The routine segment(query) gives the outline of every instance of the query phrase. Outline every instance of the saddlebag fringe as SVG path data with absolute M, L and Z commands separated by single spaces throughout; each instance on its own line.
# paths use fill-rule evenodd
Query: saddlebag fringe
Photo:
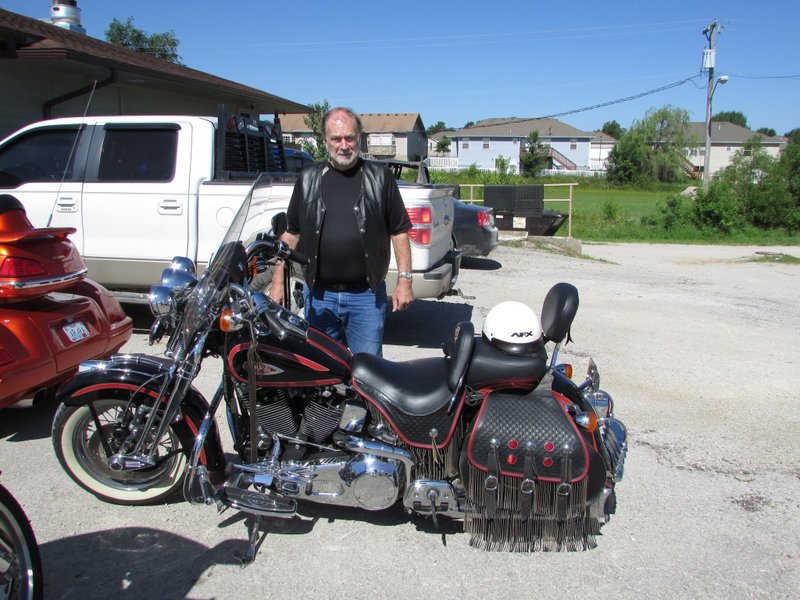
M 596 527 L 592 522 L 586 496 L 587 490 L 586 479 L 572 484 L 565 515 L 559 520 L 559 482 L 536 481 L 532 501 L 532 510 L 527 519 L 522 516 L 523 497 L 519 479 L 501 475 L 496 490 L 496 505 L 493 519 L 488 517 L 486 511 L 486 472 L 470 466 L 468 496 L 474 500 L 465 517 L 465 531 L 470 535 L 469 544 L 474 547 L 489 551 L 528 552 L 547 551 L 580 551 L 596 547 L 595 535 Z

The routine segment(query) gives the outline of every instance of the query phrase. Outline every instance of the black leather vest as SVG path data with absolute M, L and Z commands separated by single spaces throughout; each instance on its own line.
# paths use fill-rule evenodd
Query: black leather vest
M 391 171 L 384 165 L 368 161 L 362 161 L 362 191 L 356 203 L 354 212 L 361 238 L 365 255 L 368 285 L 374 292 L 386 277 L 390 259 L 390 236 L 387 226 L 385 199 L 389 196 L 389 186 L 395 184 Z M 303 204 L 300 211 L 301 216 L 299 250 L 311 259 L 309 264 L 303 268 L 306 283 L 313 288 L 317 274 L 317 268 L 319 256 L 320 234 L 324 221 L 326 208 L 322 196 L 321 185 L 323 170 L 329 164 L 326 162 L 307 167 L 301 172 L 299 183 L 302 187 Z

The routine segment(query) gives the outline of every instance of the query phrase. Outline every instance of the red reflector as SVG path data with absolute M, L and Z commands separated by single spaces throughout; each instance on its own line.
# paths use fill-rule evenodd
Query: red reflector
M 552 452 L 554 449 L 554 444 L 551 442 L 546 442 L 544 445 L 544 447 L 545 451 L 550 452 Z
M 6 257 L 0 266 L 0 277 L 16 278 L 21 277 L 28 277 L 47 274 L 46 272 L 38 262 L 33 260 L 11 257 Z
M 512 465 L 516 464 L 517 460 L 517 457 L 514 455 L 509 455 L 507 458 L 507 460 L 508 464 Z
M 432 224 L 432 213 L 430 207 L 412 207 L 406 209 L 410 220 L 413 225 L 426 224 Z
M 426 245 L 430 244 L 431 233 L 431 229 L 412 228 L 408 233 L 410 240 L 420 245 Z
M 508 447 L 513 450 L 517 448 L 518 446 L 518 441 L 515 439 L 513 439 L 508 442 Z
M 546 467 L 551 467 L 553 464 L 553 459 L 549 457 L 545 457 L 543 461 L 543 465 Z

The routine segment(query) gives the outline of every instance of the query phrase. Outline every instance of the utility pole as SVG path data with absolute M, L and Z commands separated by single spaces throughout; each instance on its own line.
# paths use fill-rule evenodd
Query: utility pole
M 704 193 L 708 191 L 710 179 L 710 165 L 711 135 L 712 127 L 711 123 L 712 109 L 712 102 L 715 86 L 714 78 L 715 74 L 716 40 L 719 28 L 716 20 L 703 29 L 703 33 L 708 40 L 709 45 L 707 50 L 704 51 L 703 67 L 708 70 L 708 80 L 706 110 L 706 131 L 703 182 L 703 187 Z

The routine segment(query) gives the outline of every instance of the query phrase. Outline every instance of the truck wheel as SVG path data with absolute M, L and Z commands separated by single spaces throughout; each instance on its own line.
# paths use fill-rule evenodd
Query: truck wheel
M 99 430 L 89 405 L 77 406 L 61 405 L 55 415 L 52 434 L 54 449 L 60 464 L 76 483 L 103 501 L 115 504 L 132 505 L 156 504 L 172 496 L 182 485 L 187 462 L 187 455 L 183 449 L 176 429 L 180 424 L 171 425 L 163 439 L 159 441 L 155 467 L 130 471 L 113 471 L 108 464 L 108 456 L 104 448 L 103 439 L 109 445 L 112 453 L 117 451 L 119 445 L 114 435 L 118 417 L 126 410 L 130 410 L 129 402 L 119 399 L 101 399 L 91 403 L 100 424 Z

